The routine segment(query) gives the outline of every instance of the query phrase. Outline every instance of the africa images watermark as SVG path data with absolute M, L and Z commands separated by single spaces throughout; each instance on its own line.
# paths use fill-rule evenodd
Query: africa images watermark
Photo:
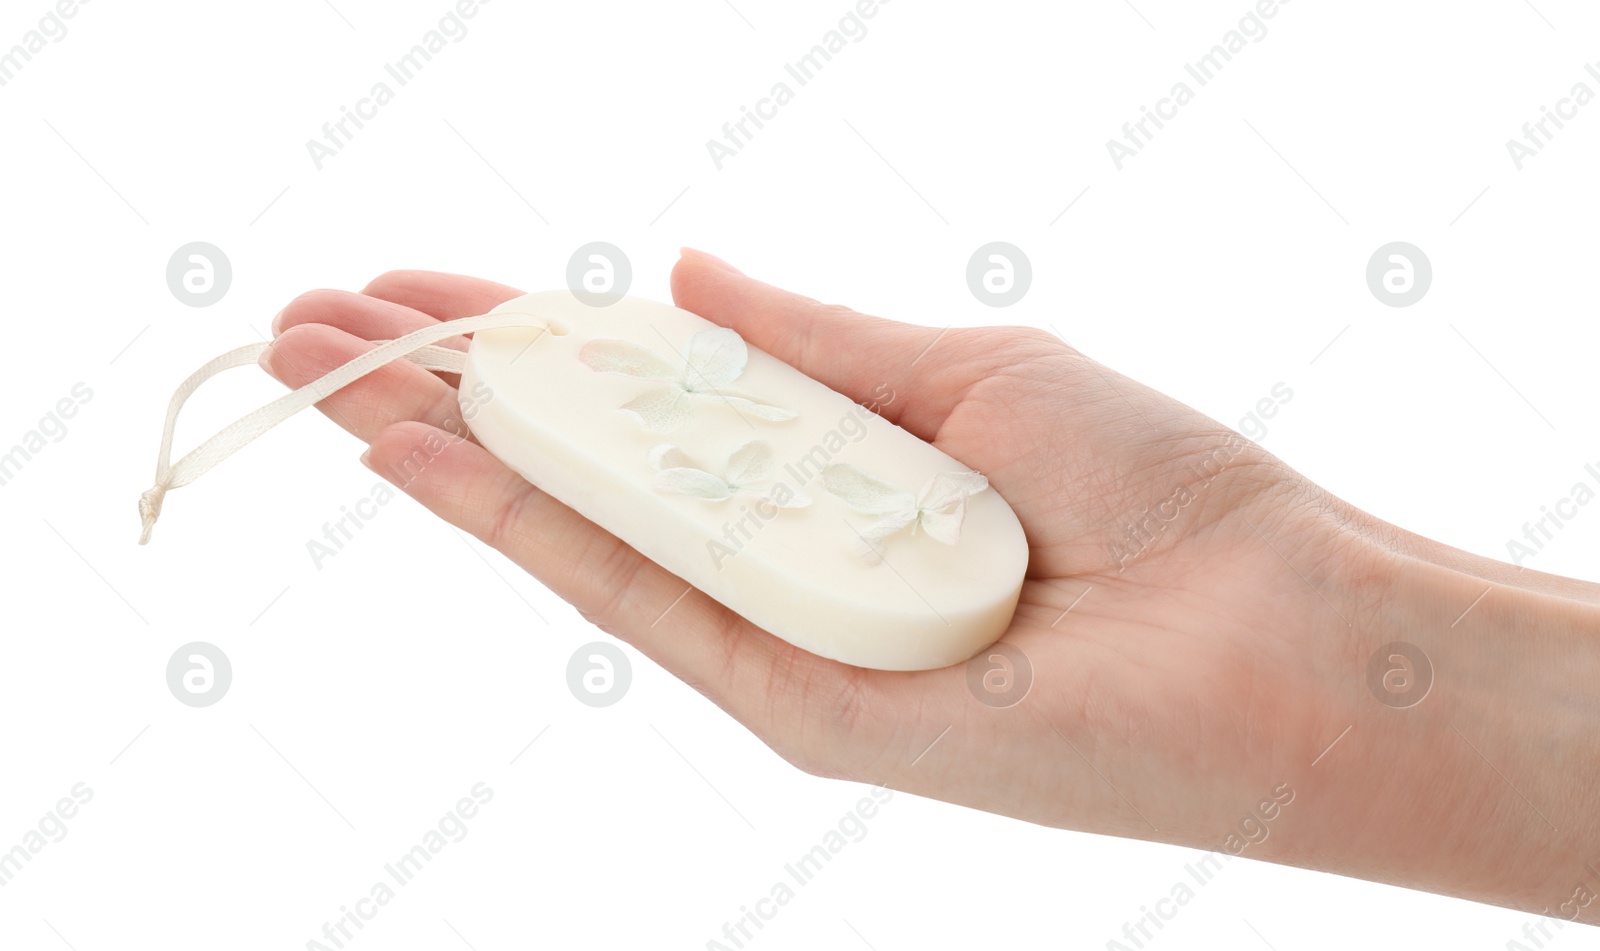
M 1541 517 L 1533 522 L 1524 522 L 1522 539 L 1512 538 L 1507 541 L 1507 551 L 1514 565 L 1521 567 L 1524 561 L 1537 555 L 1595 499 L 1600 488 L 1600 461 L 1585 465 L 1585 473 L 1589 481 L 1580 480 L 1573 485 L 1567 495 L 1547 506 L 1541 506 Z
M 706 549 L 714 567 L 720 571 L 726 561 L 740 553 L 756 537 L 757 533 L 781 513 L 783 504 L 820 476 L 831 460 L 850 444 L 860 443 L 869 434 L 864 422 L 895 399 L 895 392 L 884 383 L 875 388 L 872 401 L 856 404 L 802 456 L 782 466 L 787 480 L 776 482 L 772 498 L 741 505 L 738 517 L 724 521 L 722 536 L 707 539 Z
M 1508 951 L 1544 951 L 1554 940 L 1560 931 L 1565 928 L 1568 922 L 1556 917 L 1544 915 L 1524 923 L 1520 937 L 1508 939 L 1505 946 Z
M 741 906 L 739 917 L 724 923 L 720 938 L 708 939 L 705 951 L 742 951 L 785 906 L 797 897 L 796 887 L 804 887 L 813 882 L 820 871 L 850 844 L 862 841 L 868 833 L 867 822 L 876 816 L 880 808 L 892 799 L 893 791 L 883 786 L 873 786 L 869 797 L 864 796 L 838 820 L 835 827 L 826 831 L 816 845 L 793 861 L 784 865 L 784 875 L 773 882 L 766 895 L 755 902 L 755 907 Z
M 59 399 L 39 421 L 35 427 L 22 435 L 16 444 L 6 451 L 0 446 L 0 488 L 8 485 L 19 475 L 23 468 L 49 445 L 63 441 L 69 433 L 67 421 L 76 416 L 80 408 L 94 397 L 94 393 L 86 383 L 78 382 L 71 387 L 69 395 Z
M 19 844 L 0 854 L 0 888 L 7 887 L 26 865 L 48 845 L 62 841 L 68 835 L 68 821 L 76 817 L 79 809 L 93 799 L 94 790 L 82 781 L 72 787 L 68 796 L 62 797 L 36 824 L 37 828 L 24 833 Z
M 321 939 L 308 939 L 305 951 L 340 951 L 397 896 L 396 888 L 411 884 L 424 867 L 450 843 L 462 841 L 468 834 L 468 821 L 474 819 L 482 807 L 492 801 L 495 791 L 483 782 L 477 782 L 436 824 L 422 835 L 420 842 L 384 866 L 385 876 L 371 885 L 368 895 L 354 902 L 354 908 L 341 904 L 338 916 L 324 924 Z
M 478 381 L 470 392 L 460 399 L 461 413 L 442 422 L 439 427 L 449 435 L 429 433 L 420 449 L 415 450 L 398 464 L 390 464 L 387 473 L 393 484 L 403 488 L 410 485 L 435 460 L 448 448 L 468 439 L 468 424 L 495 395 L 487 383 Z M 326 561 L 343 551 L 395 496 L 391 483 L 381 482 L 374 485 L 368 494 L 350 505 L 342 506 L 340 518 L 323 523 L 323 536 L 307 539 L 306 548 L 315 569 L 321 572 Z
M 1239 19 L 1237 27 L 1226 32 L 1218 43 L 1192 63 L 1184 63 L 1183 70 L 1201 87 L 1208 85 L 1234 58 L 1251 44 L 1260 42 L 1270 33 L 1265 21 L 1276 17 L 1280 6 L 1288 4 L 1291 0 L 1260 0 Z M 1156 132 L 1165 128 L 1165 123 L 1176 118 L 1182 108 L 1195 99 L 1196 89 L 1182 79 L 1172 86 L 1167 96 L 1157 101 L 1154 109 L 1142 105 L 1139 119 L 1122 124 L 1123 140 L 1107 139 L 1106 148 L 1116 169 L 1122 171 L 1127 160 L 1136 156 L 1154 140 Z
M 1564 129 L 1567 121 L 1577 119 L 1580 109 L 1595 101 L 1596 93 L 1587 82 L 1580 80 L 1571 87 L 1568 95 L 1557 101 L 1555 107 L 1541 106 L 1541 117 L 1522 125 L 1523 141 L 1508 138 L 1506 148 L 1517 171 L 1523 171 L 1526 161 L 1541 153 L 1554 140 L 1556 133 Z M 1600 63 L 1584 63 L 1584 69 L 1592 79 L 1600 84 Z
M 1540 910 L 1540 917 L 1524 923 L 1520 938 L 1509 939 L 1505 946 L 1508 951 L 1545 951 L 1560 931 L 1569 923 L 1576 922 L 1583 911 L 1600 898 L 1600 869 L 1594 861 L 1583 866 L 1583 877 L 1573 885 L 1570 896 L 1560 903 L 1557 909 L 1553 910 L 1547 905 Z
M 1124 923 L 1121 938 L 1108 939 L 1106 951 L 1142 951 L 1166 925 L 1176 918 L 1179 912 L 1197 897 L 1196 887 L 1204 887 L 1213 881 L 1226 862 L 1243 854 L 1249 847 L 1266 841 L 1271 834 L 1270 823 L 1282 816 L 1283 808 L 1294 801 L 1296 792 L 1286 781 L 1276 786 L 1251 809 L 1224 838 L 1221 851 L 1208 852 L 1199 860 L 1183 865 L 1188 878 L 1180 878 L 1171 885 L 1167 895 L 1157 900 L 1153 907 L 1142 905 L 1138 916 Z
M 58 43 L 65 39 L 69 31 L 65 21 L 75 18 L 79 7 L 91 0 L 56 0 L 38 21 L 37 26 L 23 34 L 21 40 L 0 54 L 0 87 L 4 87 L 16 78 L 19 73 L 52 43 Z
M 436 27 L 427 31 L 418 42 L 393 62 L 384 64 L 384 72 L 388 78 L 374 83 L 366 96 L 358 100 L 354 107 L 341 106 L 341 115 L 322 125 L 323 140 L 307 139 L 306 148 L 316 169 L 321 172 L 327 160 L 338 154 L 351 143 L 358 132 L 395 98 L 396 88 L 408 85 L 434 58 L 452 44 L 461 42 L 469 33 L 466 21 L 476 17 L 482 6 L 491 0 L 457 0 L 439 20 Z M 390 86 L 388 79 L 392 79 L 397 86 Z
M 1248 447 L 1263 440 L 1270 430 L 1265 421 L 1276 417 L 1282 406 L 1293 400 L 1294 392 L 1286 383 L 1278 382 L 1239 420 L 1238 429 L 1249 439 L 1231 436 L 1197 463 L 1191 462 L 1187 468 L 1196 475 L 1196 481 L 1177 485 L 1169 495 L 1153 506 L 1146 507 L 1140 515 L 1124 527 L 1121 537 L 1114 537 L 1107 542 L 1108 553 L 1120 572 L 1125 570 L 1129 563 L 1146 553 L 1173 522 L 1199 498 L 1199 492 L 1207 487 Z
M 859 0 L 840 18 L 836 27 L 827 31 L 818 43 L 792 63 L 784 63 L 784 73 L 800 87 L 804 87 L 815 78 L 834 57 L 852 43 L 859 43 L 869 33 L 865 21 L 877 16 L 878 8 L 891 0 Z M 756 136 L 749 126 L 753 125 L 757 131 L 765 127 L 765 122 L 776 118 L 780 110 L 795 98 L 795 89 L 785 80 L 779 80 L 772 85 L 767 95 L 757 101 L 754 108 L 741 106 L 741 116 L 722 125 L 723 140 L 707 139 L 706 147 L 716 170 L 722 171 L 725 161 L 742 151 Z

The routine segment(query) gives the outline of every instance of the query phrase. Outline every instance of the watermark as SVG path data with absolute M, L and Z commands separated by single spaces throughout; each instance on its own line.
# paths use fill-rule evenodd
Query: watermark
M 576 250 L 569 259 L 566 269 L 566 282 L 569 289 L 580 301 L 593 307 L 605 307 L 615 303 L 625 296 L 631 285 L 631 262 L 621 249 L 607 242 L 595 241 L 584 245 Z
M 1224 838 L 1221 850 L 1208 852 L 1201 858 L 1182 867 L 1187 877 L 1177 879 L 1163 897 L 1154 902 L 1154 907 L 1141 905 L 1139 916 L 1125 922 L 1120 937 L 1106 941 L 1106 951 L 1141 951 L 1199 895 L 1197 890 L 1213 882 L 1225 863 L 1241 855 L 1253 845 L 1259 845 L 1271 836 L 1271 823 L 1281 816 L 1284 808 L 1294 800 L 1296 793 L 1286 781 L 1276 786 L 1242 817 Z
M 397 463 L 390 463 L 387 470 L 389 481 L 403 489 L 414 481 L 450 446 L 466 440 L 469 434 L 467 425 L 494 396 L 493 388 L 479 380 L 469 392 L 458 397 L 461 413 L 443 421 L 437 428 L 445 431 L 447 438 L 430 432 L 424 440 L 422 447 Z M 321 536 L 306 540 L 306 549 L 315 569 L 321 571 L 328 560 L 343 552 L 395 496 L 390 484 L 378 483 L 371 488 L 366 496 L 340 508 L 339 518 L 323 523 Z
M 896 397 L 895 391 L 885 383 L 881 383 L 874 389 L 872 401 L 857 404 L 831 428 L 824 433 L 810 449 L 792 462 L 784 464 L 784 470 L 794 481 L 794 488 L 803 489 L 812 480 L 820 477 L 823 471 L 835 456 L 842 452 L 846 445 L 861 442 L 867 435 L 865 421 L 878 414 L 881 407 L 891 404 Z
M 995 241 L 978 248 L 968 261 L 966 272 L 967 282 L 973 297 L 990 307 L 1005 307 L 1019 302 L 1031 286 L 1032 269 L 1030 260 L 1020 248 L 1006 242 Z
M 1520 938 L 1508 939 L 1505 946 L 1508 951 L 1542 951 L 1548 947 L 1557 935 L 1569 922 L 1557 917 L 1543 916 L 1524 923 Z
M 847 445 L 860 443 L 867 435 L 866 421 L 895 399 L 896 393 L 885 382 L 874 388 L 872 401 L 856 404 L 816 441 L 810 449 L 782 467 L 786 480 L 776 482 L 771 499 L 757 501 L 753 508 L 747 504 L 741 505 L 738 516 L 724 522 L 722 536 L 707 539 L 706 549 L 714 567 L 720 571 L 726 560 L 738 555 L 783 509 L 778 490 L 791 496 L 801 493 L 807 484 L 820 477 L 822 472 Z
M 1536 556 L 1597 497 L 1597 490 L 1600 486 L 1600 462 L 1585 465 L 1585 473 L 1591 481 L 1579 481 L 1573 485 L 1567 495 L 1549 505 L 1541 506 L 1541 516 L 1538 520 L 1524 523 L 1522 539 L 1508 539 L 1507 550 L 1513 563 L 1520 567 L 1526 559 Z
M 1564 129 L 1567 122 L 1578 118 L 1581 109 L 1595 100 L 1596 96 L 1593 88 L 1585 81 L 1580 80 L 1572 86 L 1567 95 L 1557 101 L 1555 107 L 1541 106 L 1540 118 L 1522 124 L 1522 141 L 1513 138 L 1506 141 L 1506 149 L 1517 171 L 1523 171 L 1528 160 L 1542 153 L 1546 147 L 1554 141 L 1556 133 Z M 1584 63 L 1584 69 L 1591 78 L 1600 84 L 1600 63 Z
M 1264 441 L 1269 432 L 1267 421 L 1275 418 L 1283 406 L 1292 401 L 1296 393 L 1284 382 L 1280 381 L 1272 386 L 1267 395 L 1258 399 L 1249 412 L 1238 420 L 1237 429 L 1241 434 L 1259 444 Z
M 1133 560 L 1147 552 L 1154 542 L 1198 497 L 1197 490 L 1207 487 L 1224 468 L 1242 453 L 1248 443 L 1231 437 L 1223 446 L 1215 450 L 1198 465 L 1192 463 L 1188 466 L 1198 477 L 1197 484 L 1176 486 L 1170 495 L 1154 506 L 1144 509 L 1139 517 L 1125 526 L 1122 536 L 1108 541 L 1108 552 L 1121 571 Z M 1270 430 L 1268 421 L 1276 418 L 1284 406 L 1293 400 L 1295 393 L 1284 381 L 1278 381 L 1238 420 L 1236 428 L 1241 435 L 1258 444 L 1264 441 Z
M 356 534 L 378 515 L 381 508 L 389 503 L 395 496 L 394 489 L 389 484 L 380 482 L 374 485 L 367 496 L 340 507 L 340 516 L 335 520 L 323 523 L 323 534 L 320 539 L 314 538 L 307 541 L 306 546 L 314 567 L 321 572 L 326 561 L 343 551 L 346 545 L 354 540 Z M 427 461 L 433 461 L 431 455 Z
M 1213 81 L 1234 58 L 1252 44 L 1261 42 L 1269 33 L 1266 21 L 1276 17 L 1281 6 L 1288 4 L 1291 0 L 1260 0 L 1239 19 L 1236 27 L 1226 32 L 1218 43 L 1195 61 L 1182 65 L 1185 72 L 1201 89 Z M 1192 102 L 1197 92 L 1185 79 L 1173 84 L 1167 96 L 1157 101 L 1154 109 L 1142 105 L 1140 118 L 1122 124 L 1123 140 L 1108 139 L 1105 146 L 1116 169 L 1122 172 L 1127 161 L 1137 156 L 1154 140 L 1156 133 L 1165 128 L 1166 123 L 1177 118 L 1182 108 Z
M 403 88 L 416 78 L 433 59 L 453 44 L 459 43 L 470 33 L 466 21 L 475 17 L 489 0 L 457 0 L 439 20 L 435 28 L 428 30 L 417 43 L 395 60 L 384 64 L 385 78 L 373 83 L 367 95 L 358 100 L 354 107 L 342 106 L 339 116 L 322 124 L 322 139 L 307 139 L 306 149 L 316 169 L 321 172 L 328 160 L 342 152 L 367 123 L 377 118 L 383 108 L 394 100 L 397 88 Z
M 493 800 L 494 790 L 480 781 L 470 789 L 470 796 L 464 796 L 430 829 L 423 834 L 418 843 L 384 866 L 384 876 L 373 883 L 367 894 L 350 905 L 341 905 L 338 916 L 324 923 L 321 939 L 313 938 L 306 942 L 306 951 L 341 951 L 397 896 L 396 888 L 409 886 L 421 871 L 449 844 L 462 841 L 468 834 L 468 822 L 476 817 L 481 807 Z
M 765 123 L 776 118 L 782 108 L 795 98 L 795 89 L 787 80 L 792 79 L 798 88 L 806 86 L 840 53 L 852 43 L 858 43 L 868 35 L 866 20 L 872 19 L 889 0 L 859 0 L 839 19 L 835 28 L 828 30 L 812 48 L 792 63 L 784 63 L 783 69 L 787 79 L 774 82 L 765 96 L 756 101 L 754 108 L 741 105 L 741 115 L 736 119 L 723 123 L 721 140 L 713 138 L 707 140 L 706 148 L 716 170 L 721 171 L 726 160 L 738 154 L 755 139 L 755 132 L 765 128 Z
M 572 654 L 567 665 L 566 678 L 569 690 L 579 702 L 591 707 L 602 708 L 616 704 L 626 695 L 631 685 L 631 663 L 625 653 L 614 644 L 602 640 L 582 646 Z
M 1407 242 L 1392 242 L 1377 249 L 1369 260 L 1366 270 L 1367 284 L 1372 294 L 1381 302 L 1392 307 L 1405 307 L 1415 304 L 1425 296 L 1431 286 L 1432 276 L 1431 261 L 1421 249 Z
M 1428 696 L 1434 681 L 1434 669 L 1430 658 L 1421 648 L 1406 642 L 1393 642 L 1381 646 L 1372 654 L 1367 665 L 1366 678 L 1369 690 L 1379 702 L 1397 709 L 1408 709 L 1421 703 Z
M 193 707 L 207 707 L 221 700 L 229 690 L 232 678 L 231 663 L 223 651 L 213 644 L 197 641 L 179 647 L 169 659 L 166 669 L 166 678 L 169 689 L 180 702 Z
M 798 890 L 811 884 L 828 864 L 850 844 L 861 842 L 868 835 L 868 823 L 893 796 L 893 791 L 881 786 L 873 786 L 869 796 L 864 796 L 829 829 L 812 848 L 784 866 L 783 875 L 775 879 L 765 894 L 751 905 L 741 905 L 739 917 L 724 923 L 720 938 L 708 939 L 705 951 L 740 951 L 748 946 L 765 926 L 777 917 L 778 913 L 798 896 Z
M 49 445 L 63 441 L 70 432 L 66 421 L 76 416 L 80 408 L 94 397 L 94 393 L 85 382 L 77 382 L 70 388 L 69 395 L 58 400 L 35 427 L 24 433 L 9 450 L 0 450 L 0 487 L 4 487 L 14 480 L 24 467 Z
M 1582 912 L 1600 898 L 1600 870 L 1593 861 L 1584 866 L 1585 877 L 1574 885 L 1570 896 L 1560 903 L 1554 912 L 1549 906 L 1542 907 L 1539 912 L 1540 917 L 1524 924 L 1521 938 L 1509 939 L 1506 944 L 1507 951 L 1540 951 L 1548 947 L 1558 933 L 1569 923 L 1578 921 Z
M 166 271 L 167 282 L 172 295 L 182 303 L 197 308 L 210 306 L 220 301 L 231 287 L 232 271 L 230 259 L 219 247 L 206 242 L 193 242 L 177 249 L 169 260 Z
M 1023 701 L 1030 690 L 1033 682 L 1033 670 L 1030 660 L 1020 648 L 1000 641 L 966 662 L 966 679 L 969 691 L 980 703 L 999 709 L 1009 708 Z
M 37 26 L 23 34 L 20 40 L 8 49 L 0 50 L 0 87 L 6 86 L 39 54 L 48 48 L 49 44 L 58 43 L 65 39 L 69 32 L 66 21 L 76 17 L 80 7 L 91 0 L 56 0 L 38 21 Z
M 1187 463 L 1187 467 L 1196 477 L 1194 482 L 1178 484 L 1168 496 L 1152 506 L 1146 507 L 1138 517 L 1126 525 L 1121 537 L 1112 537 L 1107 543 L 1108 553 L 1120 572 L 1125 570 L 1129 563 L 1149 551 L 1160 537 L 1220 474 L 1251 445 L 1250 441 L 1231 435 L 1227 441 L 1197 462 Z
M 80 808 L 93 799 L 94 791 L 83 781 L 70 788 L 69 796 L 62 797 L 38 821 L 35 828 L 24 833 L 19 842 L 8 850 L 0 853 L 0 888 L 9 886 L 22 869 L 50 844 L 61 842 L 68 834 L 68 822 L 76 816 Z

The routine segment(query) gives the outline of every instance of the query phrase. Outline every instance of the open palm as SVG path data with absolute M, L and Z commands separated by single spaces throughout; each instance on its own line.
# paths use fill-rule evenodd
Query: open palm
M 389 473 L 431 439 L 433 462 L 402 488 L 435 513 L 493 546 L 567 600 L 595 625 L 630 643 L 720 705 L 791 762 L 814 774 L 864 780 L 1045 824 L 1193 844 L 1213 844 L 1186 831 L 1226 821 L 1315 756 L 1315 738 L 1331 739 L 1343 724 L 1316 722 L 1296 700 L 1324 669 L 1358 653 L 1348 612 L 1318 595 L 1335 542 L 1323 526 L 1331 501 L 1274 458 L 1203 415 L 1098 365 L 1050 334 L 1029 328 L 945 329 L 893 322 L 822 304 L 752 280 L 712 257 L 688 251 L 672 273 L 675 301 L 888 418 L 986 475 L 1023 521 L 1031 559 L 1019 607 L 1006 635 L 1012 693 L 986 697 L 964 666 L 909 674 L 857 669 L 806 653 L 755 627 L 522 479 L 469 439 L 436 453 L 441 432 L 462 433 L 454 381 L 402 362 L 388 365 L 318 405 L 371 447 L 367 465 Z M 279 338 L 262 362 L 282 383 L 301 386 L 383 340 L 444 320 L 482 313 L 522 292 L 490 281 L 402 270 L 382 276 L 360 294 L 321 290 L 299 297 L 274 322 Z M 1321 618 L 1316 627 L 1280 623 L 1285 616 Z

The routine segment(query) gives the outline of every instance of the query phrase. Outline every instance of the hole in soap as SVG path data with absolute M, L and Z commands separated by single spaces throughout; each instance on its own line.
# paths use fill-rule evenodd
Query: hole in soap
M 558 320 L 550 319 L 548 323 L 547 333 L 552 336 L 564 336 L 568 334 L 568 329 L 564 323 Z

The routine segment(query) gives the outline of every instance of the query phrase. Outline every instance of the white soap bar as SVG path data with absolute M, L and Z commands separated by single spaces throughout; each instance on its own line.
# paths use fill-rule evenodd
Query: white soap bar
M 994 642 L 1010 624 L 1029 557 L 1025 534 L 1008 504 L 973 469 L 718 326 L 680 308 L 632 297 L 596 308 L 561 290 L 508 300 L 494 312 L 526 311 L 551 320 L 551 331 L 516 327 L 478 331 L 468 349 L 460 390 L 469 427 L 484 447 L 525 478 L 749 621 L 803 649 L 853 665 L 890 670 L 932 669 L 964 661 Z

